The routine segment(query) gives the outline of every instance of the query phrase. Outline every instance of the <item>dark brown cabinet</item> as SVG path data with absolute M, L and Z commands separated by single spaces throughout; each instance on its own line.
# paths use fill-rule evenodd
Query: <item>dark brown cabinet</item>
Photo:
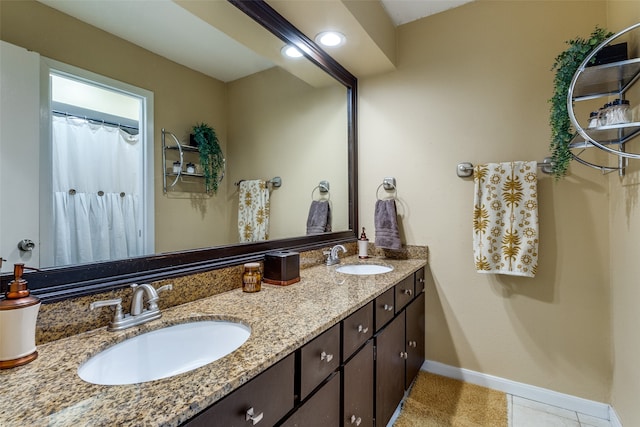
M 417 375 L 425 359 L 425 294 L 421 293 L 406 307 L 406 351 L 407 356 L 406 361 L 406 370 L 405 387 L 407 390 Z
M 373 340 L 369 340 L 365 346 L 351 359 L 344 365 L 343 370 L 344 385 L 343 390 L 344 408 L 342 422 L 341 426 L 369 427 L 373 427 L 374 405 L 374 353 Z
M 339 426 L 340 422 L 340 374 L 338 371 L 333 377 L 295 411 L 281 426 L 284 427 L 320 427 Z
M 424 338 L 425 334 L 425 297 L 423 292 L 424 286 L 424 270 L 420 270 L 413 275 L 399 283 L 394 289 L 396 316 L 387 326 L 377 332 L 374 339 L 376 355 L 375 366 L 375 403 L 376 425 L 383 426 L 387 424 L 404 395 L 405 390 L 409 387 L 420 369 L 424 360 L 425 348 Z M 416 285 L 421 292 L 415 296 Z
M 394 300 L 395 298 L 395 288 L 391 288 L 385 292 L 374 300 L 375 310 L 375 331 L 378 331 L 391 320 L 392 320 L 395 314 Z
M 340 366 L 340 325 L 337 324 L 304 346 L 300 351 L 300 372 L 301 376 L 300 395 L 300 399 L 303 400 L 321 383 L 333 372 Z
M 294 354 L 287 357 L 229 395 L 184 424 L 190 427 L 199 427 L 222 426 L 229 427 L 240 426 L 244 427 L 252 425 L 273 426 L 277 422 L 294 407 Z
M 342 322 L 343 338 L 343 361 L 348 360 L 358 348 L 362 346 L 367 340 L 373 336 L 373 331 L 374 327 L 373 320 L 373 303 L 372 301 L 351 315 Z
M 386 426 L 423 363 L 425 350 L 425 315 L 424 270 L 421 269 L 386 291 L 339 323 L 333 326 L 249 382 L 184 424 L 189 427 L 208 426 L 236 426 L 323 427 L 327 426 L 360 427 Z
M 405 387 L 405 361 L 404 357 L 405 347 L 405 312 L 403 311 L 375 337 L 376 355 L 375 367 L 376 393 L 375 399 L 376 405 L 376 425 L 386 426 L 397 406 L 403 398 Z
M 414 275 L 410 275 L 395 286 L 395 313 L 399 313 L 410 301 L 412 301 L 415 295 L 415 282 Z

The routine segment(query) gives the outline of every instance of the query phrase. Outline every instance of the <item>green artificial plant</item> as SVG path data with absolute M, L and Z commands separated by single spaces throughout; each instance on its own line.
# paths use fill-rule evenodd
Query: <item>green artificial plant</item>
M 574 133 L 571 128 L 567 102 L 568 91 L 574 75 L 587 56 L 601 43 L 614 34 L 596 26 L 588 39 L 578 37 L 567 41 L 569 48 L 557 56 L 551 70 L 556 70 L 554 81 L 554 90 L 553 97 L 548 101 L 551 103 L 550 114 L 551 138 L 550 148 L 552 161 L 553 174 L 556 179 L 566 176 L 569 164 L 572 158 L 569 145 Z
M 207 192 L 212 192 L 217 193 L 219 183 L 221 180 L 224 170 L 224 166 L 225 160 L 219 142 L 218 138 L 214 129 L 205 123 L 197 124 L 193 127 L 193 134 L 199 150 L 200 160 L 205 182 L 205 187 Z

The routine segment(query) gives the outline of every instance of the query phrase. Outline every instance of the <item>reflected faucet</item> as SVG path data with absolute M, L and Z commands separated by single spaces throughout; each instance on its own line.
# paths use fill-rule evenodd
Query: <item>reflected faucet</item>
M 330 266 L 333 265 L 338 264 L 340 263 L 340 259 L 338 255 L 338 250 L 340 250 L 344 253 L 348 252 L 347 251 L 346 249 L 343 245 L 340 244 L 333 246 L 330 251 L 327 260 L 326 265 Z

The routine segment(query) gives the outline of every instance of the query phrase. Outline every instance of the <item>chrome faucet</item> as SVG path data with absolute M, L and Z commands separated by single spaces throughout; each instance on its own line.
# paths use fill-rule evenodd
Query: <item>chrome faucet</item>
M 340 250 L 345 253 L 347 252 L 346 248 L 343 245 L 339 244 L 332 247 L 328 255 L 328 257 L 326 263 L 327 266 L 335 265 L 340 263 L 340 259 L 338 255 L 338 250 Z
M 90 310 L 100 307 L 113 305 L 117 308 L 114 316 L 107 329 L 110 331 L 115 331 L 142 324 L 161 317 L 161 313 L 157 303 L 159 299 L 158 293 L 172 289 L 172 285 L 168 284 L 156 289 L 149 284 L 132 284 L 133 294 L 131 304 L 130 314 L 122 315 L 121 298 L 111 300 L 97 301 L 90 304 Z M 147 307 L 144 309 L 144 302 L 146 296 Z

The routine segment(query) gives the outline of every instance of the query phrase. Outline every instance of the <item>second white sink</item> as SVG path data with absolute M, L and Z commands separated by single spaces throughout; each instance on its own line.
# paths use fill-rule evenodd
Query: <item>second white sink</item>
M 386 273 L 392 271 L 393 267 L 384 265 L 370 264 L 352 264 L 350 265 L 346 265 L 340 266 L 336 268 L 336 272 L 347 274 L 358 275 L 373 275 Z
M 196 321 L 167 327 L 133 337 L 106 349 L 91 358 L 78 368 L 78 375 L 85 381 L 96 384 L 111 385 L 135 384 L 169 377 L 193 370 L 223 357 L 238 349 L 249 337 L 251 332 L 250 328 L 240 323 L 224 321 Z

